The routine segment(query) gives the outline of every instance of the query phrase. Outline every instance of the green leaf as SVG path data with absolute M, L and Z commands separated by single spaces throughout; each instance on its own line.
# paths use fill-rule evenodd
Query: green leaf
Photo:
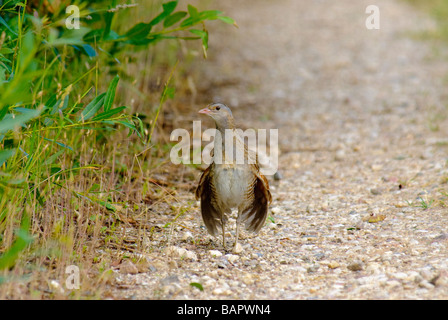
M 204 57 L 207 57 L 206 53 L 208 49 L 208 32 L 205 30 L 203 30 L 191 29 L 190 32 L 199 36 L 202 40 L 202 45 Z
M 14 50 L 13 50 L 9 48 L 5 47 L 0 49 L 0 54 L 10 54 L 14 53 Z
M 97 199 L 95 199 L 97 203 L 101 205 L 107 209 L 112 211 L 114 212 L 118 211 L 117 210 L 113 205 L 108 202 Z
M 14 117 L 9 117 L 5 118 L 1 121 L 0 122 L 0 133 L 4 133 L 15 128 L 19 127 L 23 125 L 27 122 L 36 117 L 40 114 L 42 110 L 36 109 L 27 109 L 26 108 L 27 112 L 17 115 L 13 118 Z
M 205 291 L 204 290 L 203 286 L 199 283 L 195 282 L 191 282 L 190 285 L 191 286 L 197 288 L 201 291 Z
M 196 7 L 193 6 L 189 4 L 187 8 L 188 10 L 189 15 L 190 13 L 190 17 L 195 18 L 199 18 L 199 13 Z
M 64 149 L 62 149 L 60 150 L 54 154 L 48 157 L 43 163 L 44 165 L 48 165 L 53 164 L 54 161 L 67 150 Z
M 115 93 L 119 79 L 118 73 L 111 82 L 106 93 L 106 95 L 104 101 L 104 111 L 106 112 L 110 110 L 112 106 L 115 97 Z
M 202 30 L 194 29 L 192 29 L 188 31 L 190 31 L 190 32 L 199 36 L 202 38 L 206 36 L 207 34 L 208 33 Z
M 106 12 L 104 17 L 106 26 L 105 28 L 102 36 L 104 40 L 105 39 L 108 38 L 110 31 L 111 33 L 111 28 L 112 20 L 114 16 L 115 13 L 113 12 L 108 12 L 110 11 Z
M 30 223 L 28 215 L 24 213 L 22 218 L 21 225 L 20 229 L 16 231 L 17 238 L 9 249 L 0 256 L 0 270 L 8 269 L 14 265 L 21 252 L 26 249 L 26 248 L 33 240 L 32 236 L 28 232 L 30 227 Z
M 81 114 L 78 118 L 78 121 L 84 121 L 89 119 L 93 117 L 99 109 L 100 109 L 104 102 L 104 98 L 106 94 L 107 93 L 102 93 L 92 100 L 84 109 Z
M 122 107 L 115 108 L 101 113 L 95 116 L 92 120 L 93 121 L 97 121 L 102 120 L 109 119 L 114 115 L 122 111 L 127 108 L 126 106 L 122 106 Z
M 104 29 L 94 29 L 84 35 L 83 40 L 85 42 L 92 42 L 99 41 L 101 38 L 104 32 Z
M 61 104 L 61 100 L 57 100 L 53 105 L 50 113 L 52 115 L 56 113 L 60 104 Z
M 235 26 L 237 26 L 236 21 L 233 19 L 229 17 L 225 16 L 218 16 L 217 18 L 222 21 L 226 23 L 231 24 Z
M 2 166 L 6 161 L 8 159 L 15 154 L 16 150 L 17 149 L 7 149 L 5 150 L 0 150 L 0 166 Z
M 25 181 L 25 179 L 23 178 L 19 178 L 17 179 L 13 179 L 6 181 L 0 180 L 0 184 L 1 184 L 10 188 L 17 188 L 15 189 L 23 188 L 23 185 L 22 185 Z
M 222 12 L 218 10 L 207 10 L 199 13 L 199 17 L 204 20 L 212 20 L 217 19 L 220 14 L 222 14 Z
M 145 38 L 150 32 L 152 27 L 153 26 L 148 23 L 139 23 L 135 25 L 132 28 L 126 32 L 125 37 L 132 39 Z
M 186 27 L 191 26 L 197 24 L 201 22 L 201 19 L 196 17 L 194 18 L 190 17 L 186 19 L 180 24 L 180 27 Z
M 69 100 L 69 94 L 67 94 L 64 99 L 64 101 L 58 100 L 52 105 L 52 108 L 50 113 L 51 115 L 55 114 L 58 110 L 62 110 L 61 111 L 67 108 Z M 63 105 L 60 107 L 61 103 Z
M 13 31 L 3 18 L 0 15 L 0 24 L 4 25 L 10 32 L 17 36 L 17 33 Z
M 171 15 L 164 20 L 164 25 L 163 23 L 164 28 L 167 28 L 175 24 L 182 19 L 187 15 L 187 12 L 183 11 L 179 11 L 177 12 L 176 12 Z
M 116 121 L 116 122 L 121 124 L 130 129 L 128 136 L 129 136 L 133 133 L 131 132 L 136 132 L 139 137 L 142 137 L 142 135 L 139 131 L 134 124 L 128 121 L 124 121 L 118 120 L 120 121 Z
M 113 30 L 111 30 L 107 35 L 103 37 L 103 40 L 107 41 L 111 41 L 119 39 L 121 36 L 118 34 Z
M 55 94 L 51 95 L 49 99 L 45 102 L 45 107 L 48 109 L 52 109 L 56 103 L 61 103 L 59 102 L 61 101 L 57 100 L 57 96 L 58 95 Z
M 115 212 L 117 211 L 116 207 L 111 204 L 107 201 L 104 201 L 95 197 L 91 196 L 89 196 L 76 192 L 75 193 L 78 197 L 82 197 L 87 199 L 91 201 L 92 202 L 98 203 L 100 205 L 111 211 Z M 97 220 L 96 219 L 96 215 L 91 215 L 89 219 L 90 219 L 93 221 Z
M 153 37 L 155 38 L 146 38 L 138 39 L 134 38 L 126 41 L 123 42 L 126 43 L 134 45 L 146 45 L 150 43 L 154 42 L 160 38 L 157 37 Z
M 190 5 L 188 5 L 188 12 L 190 16 L 190 17 L 186 19 L 182 22 L 180 26 L 183 27 L 191 26 L 196 24 L 202 21 L 202 20 L 198 11 L 194 6 Z
M 95 57 L 97 54 L 95 50 L 94 51 L 93 47 L 88 44 L 85 44 L 82 46 L 86 54 L 90 57 Z
M 34 55 L 37 51 L 37 47 L 35 44 L 35 38 L 34 34 L 30 31 L 24 35 L 22 39 L 19 57 L 19 66 L 26 66 L 28 72 L 30 71 L 34 71 L 33 68 L 34 63 L 33 62 L 33 57 Z M 25 69 L 22 70 L 25 71 Z
M 2 120 L 5 116 L 7 113 L 9 109 L 9 106 L 4 106 L 4 107 L 0 109 L 0 120 Z
M 151 21 L 148 23 L 152 26 L 156 25 L 162 21 L 167 17 L 173 12 L 177 5 L 178 1 L 169 1 L 171 2 L 164 3 L 163 6 L 163 12 L 157 16 Z
M 52 139 L 46 138 L 44 138 L 44 140 L 54 143 L 62 147 L 70 150 L 73 151 L 73 148 L 67 145 Z

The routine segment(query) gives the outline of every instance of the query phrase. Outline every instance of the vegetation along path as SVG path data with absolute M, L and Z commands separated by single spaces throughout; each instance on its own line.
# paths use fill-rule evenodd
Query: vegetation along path
M 176 218 L 161 214 L 150 223 L 167 228 L 155 228 L 151 234 L 145 233 L 147 249 L 133 265 L 123 263 L 115 269 L 117 275 L 110 289 L 111 297 L 165 299 L 448 299 L 448 214 L 446 209 L 448 198 L 446 87 L 443 82 L 447 70 L 445 60 L 446 48 L 418 39 L 418 33 L 436 27 L 430 18 L 402 1 L 375 0 L 381 14 L 380 30 L 367 30 L 365 8 L 373 1 L 295 1 L 291 0 L 246 2 L 233 1 L 219 2 L 220 9 L 237 21 L 239 28 L 215 30 L 210 40 L 209 59 L 198 63 L 200 70 L 196 76 L 197 101 L 191 108 L 190 120 L 210 121 L 195 114 L 203 105 L 213 101 L 220 101 L 230 105 L 241 128 L 279 128 L 279 163 L 282 180 L 270 179 L 273 200 L 267 224 L 257 236 L 245 233 L 240 240 L 244 251 L 238 254 L 223 252 L 219 238 L 210 237 L 204 228 L 193 192 L 201 171 L 191 168 L 184 169 L 192 176 L 189 187 L 174 196 L 173 205 L 183 212 Z M 234 236 L 234 228 L 229 228 L 230 236 Z

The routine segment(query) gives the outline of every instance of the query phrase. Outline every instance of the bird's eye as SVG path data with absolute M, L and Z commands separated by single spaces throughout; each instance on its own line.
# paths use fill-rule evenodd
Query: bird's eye
M 216 109 L 218 111 L 221 109 L 219 108 L 221 107 L 217 106 Z

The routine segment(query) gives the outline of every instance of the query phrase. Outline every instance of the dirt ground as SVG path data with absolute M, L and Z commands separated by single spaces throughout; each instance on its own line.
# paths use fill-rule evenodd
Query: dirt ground
M 143 234 L 148 250 L 140 254 L 137 262 L 123 263 L 114 269 L 116 276 L 110 290 L 111 298 L 142 299 L 448 299 L 448 134 L 446 101 L 447 49 L 443 44 L 418 40 L 420 32 L 435 27 L 430 18 L 401 1 L 375 0 L 380 10 L 380 30 L 367 30 L 365 8 L 373 1 L 278 0 L 242 1 L 229 0 L 214 4 L 238 22 L 239 29 L 227 26 L 217 28 L 210 33 L 209 60 L 197 62 L 198 73 L 195 79 L 198 95 L 196 105 L 192 106 L 191 120 L 206 120 L 196 113 L 204 102 L 221 101 L 230 106 L 241 128 L 278 128 L 280 149 L 279 163 L 282 180 L 270 180 L 273 199 L 267 224 L 258 235 L 244 234 L 240 242 L 244 250 L 239 255 L 223 251 L 220 241 L 208 235 L 200 218 L 199 205 L 191 191 L 178 192 L 172 205 L 185 211 L 170 227 Z M 201 171 L 191 169 L 196 184 Z M 175 217 L 159 212 L 167 223 Z M 228 239 L 235 234 L 231 224 Z

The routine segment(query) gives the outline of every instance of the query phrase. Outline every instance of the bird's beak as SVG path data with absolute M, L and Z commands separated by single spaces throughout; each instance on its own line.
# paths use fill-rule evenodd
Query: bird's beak
M 210 110 L 207 108 L 206 108 L 199 110 L 199 112 L 197 113 L 208 114 L 210 113 Z

